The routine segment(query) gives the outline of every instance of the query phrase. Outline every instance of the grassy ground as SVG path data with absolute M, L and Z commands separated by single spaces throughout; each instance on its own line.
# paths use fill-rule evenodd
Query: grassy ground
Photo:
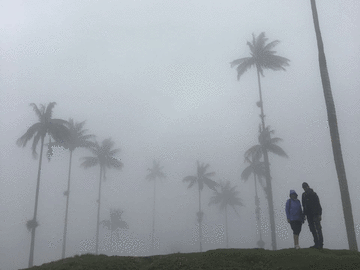
M 295 270 L 299 269 L 330 270 L 343 270 L 347 269 L 356 270 L 360 270 L 360 252 L 345 250 L 328 250 L 330 249 L 316 250 L 307 248 L 298 250 L 292 249 L 284 249 L 275 251 L 259 249 L 224 249 L 212 250 L 200 253 L 180 253 L 165 255 L 161 255 L 146 257 L 126 257 L 86 254 L 69 258 L 33 267 L 27 269 L 38 270 L 63 270 L 67 269 L 82 270 L 101 270 L 105 269 L 112 270 L 155 270 L 166 269 L 173 270 L 177 269 L 192 270 L 198 270 L 202 269 L 211 270 L 252 270 L 274 269 L 283 270 L 288 269 Z

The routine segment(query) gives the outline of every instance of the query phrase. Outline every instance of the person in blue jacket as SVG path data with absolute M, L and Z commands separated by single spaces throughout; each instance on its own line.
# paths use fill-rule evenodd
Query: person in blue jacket
M 294 244 L 294 245 L 296 249 L 300 249 L 299 242 L 299 235 L 301 231 L 302 225 L 305 221 L 305 217 L 302 210 L 301 202 L 297 199 L 298 195 L 297 194 L 294 190 L 290 190 L 290 199 L 287 200 L 285 208 L 288 224 L 289 222 L 292 230 L 293 230 Z

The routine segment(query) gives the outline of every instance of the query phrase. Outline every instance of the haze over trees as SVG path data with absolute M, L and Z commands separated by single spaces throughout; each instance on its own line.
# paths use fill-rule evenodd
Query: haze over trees
M 73 151 L 77 148 L 89 148 L 95 145 L 93 141 L 89 140 L 95 138 L 95 135 L 90 134 L 86 134 L 88 130 L 84 129 L 85 121 L 78 123 L 74 123 L 74 120 L 70 118 L 68 122 L 64 124 L 69 130 L 69 135 L 66 140 L 62 140 L 54 142 L 50 142 L 48 145 L 48 150 L 47 154 L 49 161 L 53 154 L 53 148 L 55 147 L 59 148 L 60 147 L 69 150 L 69 157 L 68 178 L 68 182 L 67 189 L 64 193 L 64 196 L 66 196 L 66 206 L 64 222 L 63 244 L 62 253 L 62 258 L 65 259 L 66 247 L 67 234 L 68 214 L 70 193 L 71 175 L 72 159 Z
M 92 152 L 93 156 L 88 156 L 83 158 L 84 161 L 81 164 L 82 167 L 87 168 L 93 167 L 99 165 L 100 169 L 99 183 L 98 194 L 98 201 L 97 199 L 98 207 L 97 214 L 96 235 L 96 241 L 95 254 L 98 254 L 99 236 L 100 215 L 101 199 L 101 187 L 102 181 L 106 181 L 106 170 L 109 169 L 114 168 L 120 171 L 124 165 L 115 155 L 120 152 L 120 148 L 113 149 L 115 142 L 109 138 L 102 141 L 101 146 L 97 141 L 89 150 Z
M 39 194 L 41 173 L 42 158 L 43 154 L 44 142 L 46 135 L 51 136 L 54 140 L 58 141 L 65 140 L 69 137 L 69 131 L 66 125 L 67 121 L 60 119 L 53 119 L 52 117 L 53 109 L 56 104 L 55 102 L 51 102 L 47 105 L 41 104 L 40 107 L 33 103 L 30 104 L 38 118 L 39 122 L 35 123 L 27 130 L 25 134 L 20 137 L 17 141 L 18 146 L 22 147 L 26 146 L 29 140 L 33 139 L 32 148 L 31 146 L 32 152 L 34 157 L 38 157 L 37 156 L 36 148 L 40 140 L 40 155 L 38 169 L 36 189 L 35 200 L 34 212 L 33 219 L 27 221 L 26 225 L 29 231 L 31 229 L 31 239 L 29 261 L 28 267 L 33 267 L 35 243 L 35 235 L 36 229 L 39 224 L 37 221 L 37 215 Z
M 246 42 L 250 49 L 251 56 L 237 59 L 231 62 L 231 67 L 237 66 L 237 79 L 239 79 L 250 67 L 255 66 L 257 74 L 259 94 L 259 101 L 256 103 L 261 110 L 260 119 L 261 117 L 261 126 L 260 135 L 264 130 L 263 134 L 267 136 L 268 132 L 266 132 L 265 117 L 263 105 L 262 91 L 261 86 L 260 75 L 264 76 L 264 69 L 270 69 L 276 71 L 285 69 L 284 67 L 289 65 L 290 60 L 284 57 L 276 55 L 276 51 L 272 50 L 279 43 L 278 39 L 269 43 L 265 43 L 269 40 L 265 37 L 265 32 L 261 32 L 257 37 L 253 33 L 253 38 L 252 42 Z M 270 220 L 272 248 L 275 250 L 277 249 L 275 228 L 275 224 L 273 200 L 272 188 L 270 170 L 270 166 L 268 154 L 268 150 L 266 148 L 262 148 L 265 166 L 266 178 L 265 176 L 266 182 L 267 197 L 269 208 L 269 212 Z
M 359 19 L 355 12 L 360 9 L 360 1 L 350 0 L 345 5 L 337 1 L 304 1 L 290 0 L 281 4 L 270 1 L 215 1 L 210 5 L 203 0 L 189 2 L 185 5 L 175 1 L 92 1 L 86 4 L 76 1 L 65 0 L 61 3 L 46 0 L 40 6 L 16 1 L 5 1 L 0 10 L 0 47 L 2 63 L 0 86 L 2 136 L 0 158 L 0 255 L 1 269 L 19 269 L 87 253 L 123 256 L 146 256 L 145 260 L 161 263 L 155 257 L 169 253 L 198 253 L 220 248 L 243 249 L 263 248 L 274 254 L 282 251 L 292 253 L 292 231 L 286 219 L 285 204 L 291 188 L 301 197 L 303 181 L 308 182 L 318 195 L 323 208 L 322 223 L 325 253 L 335 254 L 334 249 L 358 251 L 357 242 L 360 232 L 359 161 L 357 136 L 360 132 L 359 88 L 360 56 Z M 304 253 L 313 242 L 307 222 L 303 225 L 299 241 Z

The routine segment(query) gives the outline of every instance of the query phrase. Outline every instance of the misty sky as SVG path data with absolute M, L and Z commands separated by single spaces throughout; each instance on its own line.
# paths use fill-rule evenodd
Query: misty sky
M 0 99 L 1 143 L 0 160 L 0 262 L 4 269 L 26 268 L 29 254 L 30 235 L 24 224 L 33 217 L 38 160 L 33 159 L 29 143 L 26 148 L 19 148 L 15 142 L 37 119 L 29 103 L 41 104 L 56 101 L 53 117 L 86 122 L 86 128 L 100 140 L 111 137 L 121 151 L 118 156 L 125 165 L 122 171 L 108 171 L 102 190 L 101 220 L 108 218 L 110 206 L 124 209 L 123 218 L 129 225 L 125 243 L 128 255 L 147 255 L 152 223 L 152 184 L 144 179 L 154 158 L 160 161 L 167 177 L 157 188 L 157 234 L 160 253 L 170 252 L 170 246 L 176 243 L 186 252 L 198 251 L 196 213 L 198 209 L 197 191 L 182 183 L 184 176 L 196 174 L 196 160 L 210 164 L 210 171 L 216 171 L 215 181 L 228 180 L 237 187 L 245 207 L 239 208 L 240 218 L 229 210 L 230 248 L 254 248 L 258 239 L 255 228 L 254 184 L 251 180 L 245 183 L 239 179 L 245 166 L 243 154 L 251 146 L 256 144 L 260 112 L 255 103 L 259 100 L 255 68 L 251 69 L 237 81 L 235 68 L 230 68 L 230 62 L 238 58 L 249 56 L 248 40 L 264 31 L 269 40 L 281 40 L 275 51 L 291 61 L 287 71 L 266 71 L 262 80 L 264 107 L 267 123 L 276 131 L 274 135 L 285 140 L 280 144 L 289 156 L 289 160 L 270 155 L 277 234 L 278 248 L 292 247 L 292 234 L 283 209 L 291 188 L 302 194 L 301 183 L 305 180 L 319 195 L 323 210 L 322 222 L 325 248 L 348 249 L 338 183 L 333 160 L 326 111 L 318 65 L 316 40 L 309 1 L 288 0 L 160 1 L 109 1 L 0 1 Z M 355 223 L 360 224 L 359 170 L 360 98 L 360 36 L 360 2 L 356 0 L 317 0 L 317 6 L 337 115 Z M 68 153 L 58 151 L 50 163 L 44 158 L 41 178 L 34 265 L 60 259 L 66 198 L 62 195 L 67 185 Z M 74 152 L 67 246 L 67 256 L 78 253 L 93 252 L 96 227 L 97 192 L 99 168 L 81 169 L 79 158 L 92 154 L 81 149 Z M 207 205 L 212 192 L 205 188 L 202 197 L 205 215 L 204 249 L 224 248 L 224 215 L 214 206 Z M 260 190 L 265 247 L 271 249 L 266 200 Z M 312 238 L 306 222 L 300 235 L 300 246 L 312 246 Z M 101 242 L 107 230 L 101 228 Z

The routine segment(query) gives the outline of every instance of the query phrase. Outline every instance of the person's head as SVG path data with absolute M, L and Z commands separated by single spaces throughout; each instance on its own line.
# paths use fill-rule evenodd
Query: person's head
M 305 192 L 309 190 L 310 188 L 308 184 L 309 183 L 303 182 L 302 184 L 302 188 L 303 188 Z
M 294 200 L 297 199 L 297 195 L 298 196 L 296 192 L 294 191 L 296 190 L 290 190 L 290 198 Z

